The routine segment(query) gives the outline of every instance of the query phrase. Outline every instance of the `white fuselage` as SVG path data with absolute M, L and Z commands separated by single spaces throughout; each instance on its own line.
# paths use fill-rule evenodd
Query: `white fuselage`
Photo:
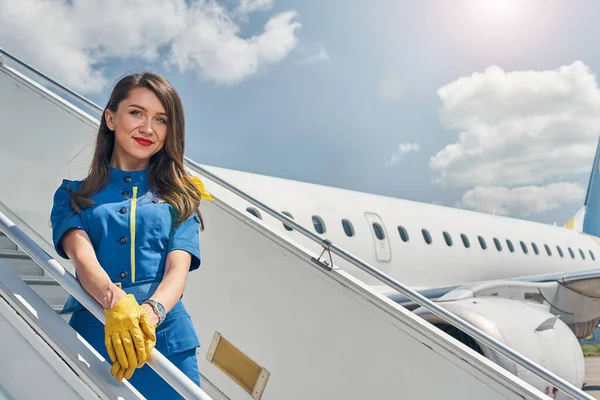
M 562 227 L 376 195 L 207 166 L 206 169 L 278 211 L 290 213 L 296 222 L 316 233 L 313 216 L 318 217 L 323 221 L 326 231 L 319 236 L 330 240 L 351 253 L 408 285 L 418 288 L 443 287 L 481 281 L 577 271 L 599 268 L 600 247 L 597 238 Z M 258 210 L 264 224 L 317 253 L 321 247 L 295 231 L 288 232 L 281 223 L 264 212 Z M 208 190 L 218 190 L 218 197 L 227 196 L 226 202 L 244 212 L 255 206 L 228 191 L 222 191 L 211 185 Z M 378 284 L 373 278 L 350 269 L 351 273 L 370 284 Z M 346 235 L 342 220 L 352 223 L 353 236 Z M 378 238 L 372 223 L 377 223 L 384 229 Z M 401 238 L 399 227 L 404 228 L 408 237 L 407 242 Z M 422 229 L 429 231 L 431 245 L 426 242 Z M 470 247 L 465 247 L 461 234 L 467 237 Z M 446 242 L 445 231 L 453 243 L 450 247 Z M 486 249 L 482 248 L 479 236 L 485 241 Z M 498 240 L 502 251 L 497 249 L 494 239 Z M 510 251 L 507 239 L 511 242 L 515 251 Z M 527 254 L 523 251 L 521 241 L 526 246 Z M 561 258 L 557 245 L 564 254 Z M 533 244 L 538 248 L 536 253 Z

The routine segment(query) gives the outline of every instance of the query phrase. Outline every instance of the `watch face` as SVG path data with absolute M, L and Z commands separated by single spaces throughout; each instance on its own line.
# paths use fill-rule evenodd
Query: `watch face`
M 147 300 L 148 303 L 152 305 L 155 311 L 159 316 L 159 317 L 161 320 L 165 318 L 166 318 L 166 313 L 163 305 L 160 303 L 156 301 L 152 300 Z
M 153 301 L 152 304 L 154 305 L 157 312 L 163 318 L 167 317 L 166 316 L 166 313 L 163 305 L 160 303 L 156 301 Z

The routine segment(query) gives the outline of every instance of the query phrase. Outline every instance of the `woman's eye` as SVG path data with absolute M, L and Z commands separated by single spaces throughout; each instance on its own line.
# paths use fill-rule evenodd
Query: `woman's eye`
M 162 118 L 158 118 L 157 121 L 160 123 L 165 124 L 167 123 L 166 119 Z
M 141 112 L 138 110 L 133 110 L 129 113 L 132 115 L 141 115 Z

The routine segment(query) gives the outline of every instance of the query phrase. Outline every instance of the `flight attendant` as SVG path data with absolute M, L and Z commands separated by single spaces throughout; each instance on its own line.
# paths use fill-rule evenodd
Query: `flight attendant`
M 182 398 L 146 364 L 154 346 L 200 387 L 196 355 L 199 341 L 190 317 L 181 300 L 188 272 L 200 266 L 199 230 L 204 228 L 198 205 L 202 198 L 211 198 L 207 193 L 203 195 L 201 183 L 187 174 L 184 168 L 184 112 L 180 97 L 170 83 L 158 75 L 146 72 L 123 77 L 115 86 L 102 116 L 89 175 L 82 181 L 64 180 L 56 192 L 51 217 L 53 241 L 58 254 L 73 261 L 79 281 L 87 292 L 103 306 L 106 317 L 105 326 L 72 297 L 67 301 L 62 313 L 73 312 L 69 324 L 105 357 L 113 362 L 112 373 L 119 381 L 125 377 L 148 399 L 173 399 Z

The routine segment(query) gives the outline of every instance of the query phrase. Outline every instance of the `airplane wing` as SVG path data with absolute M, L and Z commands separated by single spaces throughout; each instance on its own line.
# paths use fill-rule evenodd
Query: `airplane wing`
M 556 315 L 571 328 L 578 338 L 584 338 L 590 334 L 600 321 L 600 268 L 579 271 L 529 276 L 510 279 L 474 282 L 469 284 L 430 288 L 423 288 L 417 291 L 429 299 L 442 304 L 478 298 L 502 298 L 546 305 L 552 314 Z M 401 294 L 395 293 L 384 294 L 395 302 L 413 311 L 419 307 L 412 300 Z

